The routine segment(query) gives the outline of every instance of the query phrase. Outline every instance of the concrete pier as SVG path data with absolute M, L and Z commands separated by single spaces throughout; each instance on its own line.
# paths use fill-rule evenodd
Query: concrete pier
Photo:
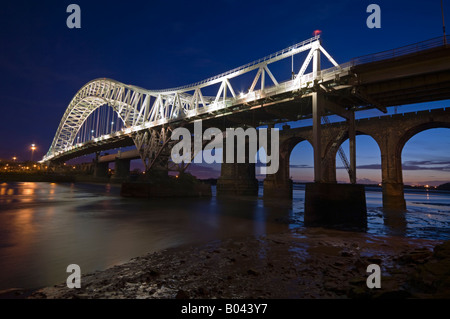
M 257 196 L 258 192 L 258 182 L 255 176 L 255 163 L 222 163 L 221 170 L 221 175 L 217 182 L 217 196 L 231 196 L 235 195 L 250 196 Z
M 249 149 L 248 140 L 246 140 L 244 153 L 245 159 L 245 163 L 238 163 L 238 158 L 237 154 L 238 152 L 236 140 L 235 140 L 233 153 L 234 163 L 226 163 L 227 153 L 227 148 L 223 147 L 223 161 L 221 165 L 221 175 L 218 179 L 216 188 L 217 196 L 258 196 L 258 181 L 255 174 L 255 163 L 251 163 L 249 156 Z M 223 144 L 226 145 L 226 140 Z
M 305 205 L 304 220 L 306 226 L 331 226 L 354 227 L 363 228 L 367 226 L 367 212 L 364 186 L 356 184 L 313 183 L 306 184 L 305 195 Z
M 130 173 L 130 159 L 120 159 L 116 158 L 115 163 L 114 174 L 111 179 L 112 182 L 119 182 L 124 181 L 129 177 Z
M 97 178 L 108 178 L 108 171 L 109 163 L 105 162 L 103 162 L 97 163 L 99 162 L 95 163 L 94 172 L 94 177 Z
M 406 210 L 406 202 L 404 198 L 404 187 L 403 183 L 382 183 L 383 205 L 384 210 L 394 210 L 399 211 Z
M 292 199 L 293 193 L 293 182 L 291 179 L 283 180 L 279 180 L 275 178 L 271 178 L 268 176 L 264 181 L 263 188 L 264 186 L 264 192 L 263 194 L 265 198 L 279 198 Z
M 172 176 L 152 174 L 150 178 L 144 180 L 132 182 L 126 182 L 122 183 L 121 196 L 127 197 L 150 198 L 166 198 L 189 197 L 212 197 L 211 189 L 211 185 L 206 183 L 200 182 L 196 178 L 189 174 L 180 174 L 178 177 Z

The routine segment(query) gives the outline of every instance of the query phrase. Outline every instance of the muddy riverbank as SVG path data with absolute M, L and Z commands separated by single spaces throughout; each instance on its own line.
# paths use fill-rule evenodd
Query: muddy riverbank
M 361 233 L 315 228 L 310 228 L 259 237 L 236 238 L 213 242 L 199 246 L 188 246 L 170 249 L 135 258 L 128 262 L 102 271 L 82 275 L 81 289 L 67 289 L 65 282 L 36 291 L 29 298 L 69 299 L 76 298 L 113 299 L 180 299 L 208 299 L 215 298 L 262 299 L 357 298 L 450 298 L 450 242 L 435 241 L 400 237 L 375 236 Z M 381 268 L 381 289 L 368 289 L 366 282 L 369 275 L 366 271 L 369 264 L 378 264 Z

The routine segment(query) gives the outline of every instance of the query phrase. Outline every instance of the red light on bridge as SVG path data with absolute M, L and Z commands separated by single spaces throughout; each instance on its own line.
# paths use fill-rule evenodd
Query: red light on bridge
M 322 32 L 321 30 L 315 30 L 313 33 L 314 36 L 320 35 Z

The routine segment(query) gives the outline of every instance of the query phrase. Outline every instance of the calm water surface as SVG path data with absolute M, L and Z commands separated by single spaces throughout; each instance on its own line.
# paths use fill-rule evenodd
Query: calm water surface
M 2 183 L 0 187 L 0 290 L 11 288 L 37 288 L 61 282 L 67 278 L 66 266 L 73 263 L 80 265 L 83 273 L 101 270 L 116 264 L 125 262 L 134 257 L 166 248 L 207 242 L 226 238 L 265 234 L 303 227 L 304 188 L 295 186 L 293 201 L 266 201 L 262 199 L 262 186 L 259 198 L 221 199 L 188 199 L 146 200 L 123 198 L 119 196 L 120 188 L 108 185 L 36 183 Z M 382 211 L 381 192 L 376 188 L 366 190 L 368 213 L 368 233 L 384 236 L 391 235 L 419 238 L 446 240 L 450 239 L 450 192 L 404 191 L 409 211 L 399 214 L 387 214 Z

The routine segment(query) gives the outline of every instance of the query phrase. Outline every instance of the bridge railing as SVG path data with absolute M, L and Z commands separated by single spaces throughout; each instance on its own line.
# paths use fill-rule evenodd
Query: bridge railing
M 449 43 L 450 39 L 450 35 L 445 37 L 439 37 L 413 44 L 398 48 L 377 53 L 353 58 L 350 62 L 352 66 L 374 62 L 380 61 L 405 55 L 415 53 L 426 50 L 439 47 L 444 46 Z
M 158 90 L 153 90 L 151 91 L 161 93 L 166 92 L 184 90 L 198 86 L 240 71 L 261 63 L 267 61 L 303 46 L 305 46 L 315 41 L 319 40 L 320 35 L 316 35 L 316 36 L 279 51 L 272 54 L 251 62 L 223 73 L 217 75 L 195 83 L 187 85 L 174 88 Z

